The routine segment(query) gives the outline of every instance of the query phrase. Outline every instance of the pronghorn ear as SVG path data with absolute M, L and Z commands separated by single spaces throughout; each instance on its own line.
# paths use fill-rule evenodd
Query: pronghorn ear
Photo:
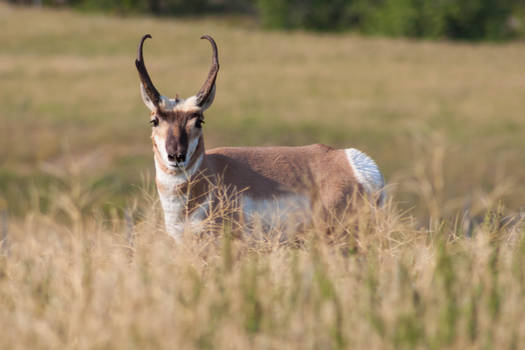
M 212 88 L 205 100 L 201 101 L 200 107 L 202 111 L 203 111 L 207 109 L 211 106 L 214 100 L 215 96 L 216 89 L 215 84 L 213 84 Z
M 141 95 L 144 103 L 152 113 L 153 112 L 157 110 L 157 108 L 153 102 L 149 97 L 142 83 L 140 85 Z

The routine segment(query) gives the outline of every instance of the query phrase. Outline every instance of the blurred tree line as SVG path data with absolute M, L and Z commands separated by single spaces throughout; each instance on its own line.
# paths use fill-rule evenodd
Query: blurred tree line
M 256 7 L 254 1 L 250 0 L 3 0 L 11 3 L 28 5 L 61 6 L 69 6 L 77 8 L 81 10 L 95 10 L 120 14 L 147 13 L 159 16 L 180 16 L 191 15 L 214 14 L 223 14 L 238 13 L 255 15 Z
M 496 40 L 506 39 L 522 34 L 525 5 L 524 0 L 259 0 L 258 7 L 263 25 L 272 28 L 298 28 L 324 30 L 343 30 L 352 29 L 371 34 L 428 38 L 445 38 L 475 40 L 483 39 Z
M 325 31 L 338 31 L 353 30 L 368 34 L 425 38 L 444 38 L 470 40 L 502 40 L 525 35 L 525 0 L 520 0 L 6 0 L 13 3 L 32 4 L 55 6 L 70 6 L 87 10 L 99 10 L 123 14 L 130 13 L 148 13 L 156 15 L 171 16 L 214 14 L 247 14 L 256 17 L 264 27 L 275 29 L 301 29 Z

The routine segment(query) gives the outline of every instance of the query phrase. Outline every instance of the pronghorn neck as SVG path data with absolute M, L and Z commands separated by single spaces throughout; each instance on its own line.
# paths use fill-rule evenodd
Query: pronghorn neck
M 156 172 L 156 184 L 164 214 L 166 229 L 171 236 L 178 240 L 180 239 L 184 230 L 184 226 L 188 218 L 195 216 L 196 210 L 204 199 L 208 190 L 208 183 L 205 178 L 207 166 L 206 155 L 204 149 L 204 143 L 201 136 L 184 169 L 171 170 L 162 160 L 154 146 L 154 157 Z

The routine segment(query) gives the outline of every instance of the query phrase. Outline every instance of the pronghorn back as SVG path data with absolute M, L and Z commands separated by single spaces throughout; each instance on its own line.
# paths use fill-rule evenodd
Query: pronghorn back
M 353 196 L 355 191 L 366 192 L 370 194 L 378 193 L 382 198 L 383 179 L 375 162 L 365 154 L 355 149 L 336 149 L 320 144 L 296 147 L 228 147 L 213 149 L 206 153 L 209 164 L 213 168 L 212 172 L 223 174 L 225 184 L 233 185 L 243 190 L 245 194 L 254 198 L 267 199 L 279 195 L 289 193 L 300 193 L 310 197 L 318 195 L 326 209 L 345 207 L 349 197 Z

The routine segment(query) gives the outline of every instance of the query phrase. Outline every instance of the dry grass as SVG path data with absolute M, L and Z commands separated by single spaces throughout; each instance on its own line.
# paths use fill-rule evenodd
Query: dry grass
M 436 43 L 362 38 L 354 35 L 315 35 L 304 33 L 267 33 L 215 19 L 161 20 L 146 18 L 115 18 L 58 11 L 15 8 L 0 4 L 0 273 L 0 348 L 377 348 L 520 348 L 524 346 L 525 244 L 522 208 L 525 191 L 525 122 L 523 112 L 525 46 L 521 43 L 498 45 Z M 207 146 L 322 143 L 363 149 L 375 158 L 387 176 L 392 201 L 384 211 L 360 214 L 359 225 L 348 223 L 351 235 L 327 239 L 315 225 L 308 231 L 302 245 L 232 238 L 227 228 L 217 237 L 189 237 L 178 247 L 165 234 L 151 179 L 152 165 L 146 110 L 141 103 L 133 63 L 137 41 L 146 31 L 154 35 L 144 52 L 154 79 L 162 92 L 186 96 L 195 92 L 205 77 L 210 57 L 208 44 L 197 40 L 202 33 L 212 33 L 220 45 L 221 69 L 215 106 L 207 113 L 206 134 Z
M 525 344 L 524 316 L 525 286 L 525 241 L 519 216 L 505 218 L 498 207 L 488 213 L 482 222 L 473 224 L 465 218 L 456 222 L 440 221 L 436 229 L 418 228 L 415 221 L 389 204 L 384 210 L 360 213 L 358 222 L 344 225 L 351 234 L 325 237 L 318 223 L 305 233 L 300 246 L 275 240 L 233 239 L 227 228 L 217 237 L 188 235 L 179 246 L 164 233 L 156 200 L 146 191 L 140 198 L 142 205 L 129 209 L 122 220 L 120 214 L 106 220 L 98 213 L 85 215 L 68 193 L 55 193 L 52 209 L 44 213 L 36 209 L 10 224 L 0 260 L 0 347 L 13 349 L 36 348 L 276 348 L 351 348 L 374 349 L 403 348 L 519 348 Z

